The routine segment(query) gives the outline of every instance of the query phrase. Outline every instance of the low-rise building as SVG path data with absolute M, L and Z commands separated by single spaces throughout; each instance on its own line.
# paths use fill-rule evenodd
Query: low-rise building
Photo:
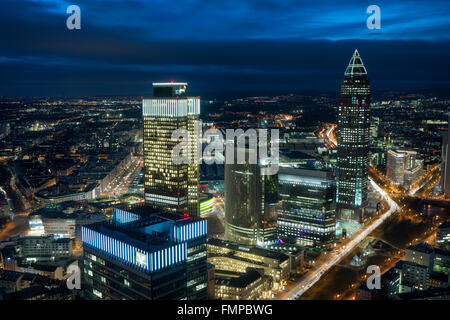
M 369 289 L 366 282 L 364 282 L 357 288 L 356 293 L 356 300 L 385 300 L 393 298 L 399 291 L 400 279 L 400 274 L 393 268 L 391 268 L 381 276 L 380 281 L 380 289 L 372 288 L 374 289 Z
M 245 273 L 248 268 L 264 269 L 264 275 L 270 277 L 273 285 L 274 289 L 280 288 L 283 282 L 288 280 L 291 273 L 290 259 L 288 255 L 283 253 L 258 247 L 241 245 L 231 242 L 214 238 L 209 238 L 207 244 L 207 252 L 208 262 L 215 266 L 215 272 L 224 271 Z
M 426 243 L 421 242 L 416 245 L 410 246 L 406 249 L 404 260 L 424 266 L 426 266 L 430 271 L 433 270 L 434 256 L 434 250 L 432 246 Z
M 264 285 L 264 279 L 260 272 L 259 272 L 254 269 L 248 269 L 245 273 L 241 273 L 224 271 L 217 271 L 215 275 L 215 299 L 220 300 L 259 300 L 262 296 Z
M 57 262 L 69 259 L 73 256 L 73 246 L 74 240 L 67 238 L 56 238 L 52 236 L 37 237 L 23 237 L 13 238 L 8 241 L 0 242 L 0 266 L 8 270 L 12 270 L 21 271 L 21 268 L 26 268 L 30 265 L 51 262 Z
M 31 232 L 42 235 L 54 235 L 58 237 L 73 238 L 80 234 L 80 230 L 81 226 L 103 221 L 107 220 L 105 216 L 90 208 L 89 204 L 70 201 L 62 203 L 49 204 L 45 207 L 32 212 L 29 216 L 29 224 Z
M 62 282 L 57 280 L 48 278 L 48 277 L 36 274 L 31 273 L 19 272 L 8 270 L 4 270 L 0 269 L 0 289 L 2 289 L 4 293 L 8 294 L 21 291 L 28 288 L 37 286 L 51 288 L 55 288 L 61 286 Z
M 400 261 L 396 264 L 395 268 L 400 275 L 400 283 L 399 292 L 406 292 L 418 290 L 425 290 L 429 288 L 430 271 L 427 266 L 412 262 L 408 261 Z

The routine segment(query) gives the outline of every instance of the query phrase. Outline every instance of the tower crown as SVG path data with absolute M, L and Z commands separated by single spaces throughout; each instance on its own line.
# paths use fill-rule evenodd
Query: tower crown
M 355 51 L 347 67 L 345 72 L 345 76 L 354 76 L 367 75 L 367 72 L 365 68 L 362 60 L 357 49 L 355 49 Z
M 159 82 L 153 83 L 153 93 L 155 98 L 167 98 L 186 97 L 187 83 L 183 82 L 175 82 L 171 81 L 173 82 Z

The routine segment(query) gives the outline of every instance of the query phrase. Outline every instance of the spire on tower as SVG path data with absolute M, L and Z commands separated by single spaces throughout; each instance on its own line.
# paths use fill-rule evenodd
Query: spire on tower
M 362 60 L 357 49 L 355 49 L 354 53 L 351 59 L 345 72 L 346 77 L 347 76 L 367 75 L 367 72 L 365 68 Z

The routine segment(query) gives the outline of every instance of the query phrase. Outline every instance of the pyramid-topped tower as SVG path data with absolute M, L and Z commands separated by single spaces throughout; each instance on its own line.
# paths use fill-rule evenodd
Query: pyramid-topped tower
M 350 219 L 363 221 L 366 215 L 368 179 L 369 150 L 370 128 L 370 84 L 367 78 L 367 73 L 360 56 L 357 50 L 355 50 L 346 70 L 344 79 L 342 81 L 338 107 L 338 138 L 336 172 L 337 187 L 336 198 L 338 218 L 343 219 Z
M 355 49 L 354 53 L 347 67 L 345 72 L 345 76 L 356 76 L 367 75 L 367 72 L 357 49 Z

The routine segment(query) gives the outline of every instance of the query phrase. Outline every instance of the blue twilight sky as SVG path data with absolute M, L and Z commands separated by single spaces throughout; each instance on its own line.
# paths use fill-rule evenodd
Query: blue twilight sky
M 66 1 L 46 0 L 10 1 L 0 0 L 0 95 L 85 95 L 128 94 L 145 95 L 151 93 L 151 82 L 161 80 L 181 80 L 190 82 L 190 94 L 211 96 L 229 94 L 286 92 L 304 90 L 337 91 L 346 66 L 355 48 L 360 52 L 375 90 L 418 90 L 432 88 L 449 88 L 450 6 L 447 0 L 408 1 L 404 0 L 337 0 L 294 1 L 288 0 L 178 0 L 82 0 Z M 68 30 L 66 26 L 67 6 L 77 4 L 81 10 L 81 30 Z M 369 30 L 366 26 L 367 15 L 366 10 L 369 5 L 378 5 L 381 10 L 381 30 Z

